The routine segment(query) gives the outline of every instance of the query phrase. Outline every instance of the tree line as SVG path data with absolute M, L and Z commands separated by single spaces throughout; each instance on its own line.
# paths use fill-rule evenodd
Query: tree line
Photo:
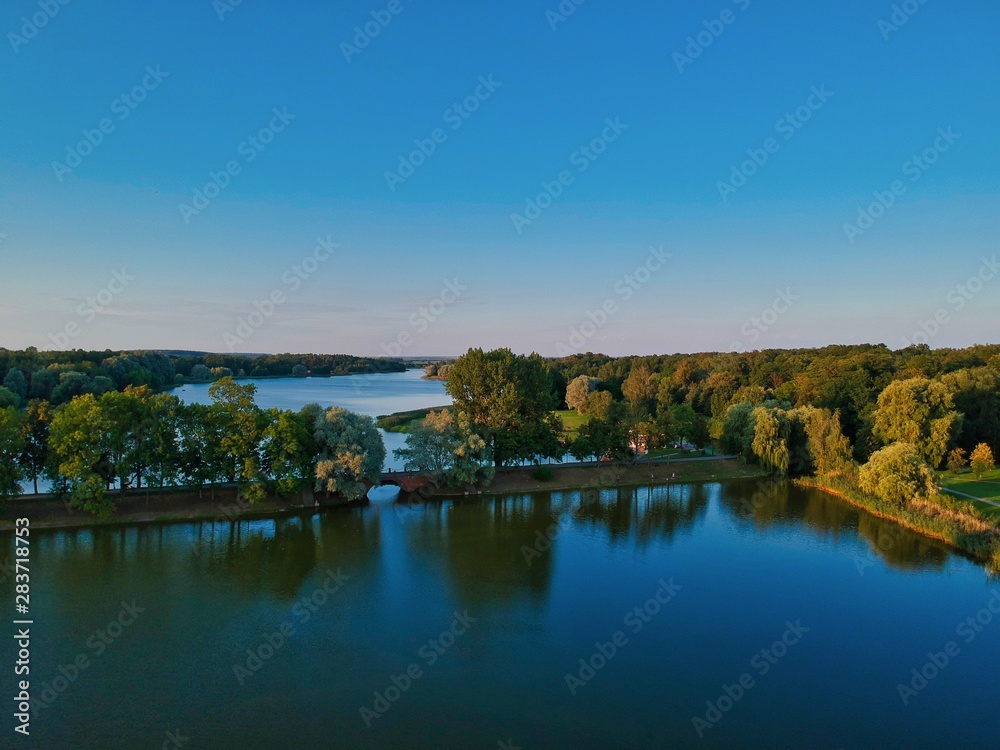
M 123 390 L 80 394 L 58 407 L 42 399 L 31 400 L 23 411 L 10 406 L 0 409 L 0 498 L 9 499 L 20 495 L 22 482 L 32 483 L 37 493 L 39 479 L 45 479 L 76 508 L 103 516 L 115 511 L 113 491 L 184 486 L 214 492 L 219 484 L 236 484 L 241 498 L 254 504 L 270 493 L 294 495 L 311 484 L 315 490 L 351 500 L 363 497 L 371 484 L 378 484 L 387 451 L 373 419 L 335 407 L 327 409 L 311 403 L 299 411 L 259 408 L 254 401 L 256 386 L 225 377 L 210 385 L 211 405 L 185 404 L 169 393 L 154 393 L 147 385 L 127 386 Z
M 389 359 L 357 357 L 348 355 L 284 354 L 259 356 L 152 351 L 91 351 L 77 350 L 61 352 L 40 351 L 34 348 L 18 351 L 0 348 L 0 408 L 25 406 L 29 400 L 40 399 L 57 405 L 67 403 L 77 396 L 89 393 L 98 396 L 111 391 L 121 391 L 130 386 L 147 386 L 156 391 L 187 382 L 208 382 L 227 377 L 318 377 L 385 372 L 405 372 L 405 363 Z
M 678 440 L 701 446 L 717 440 L 724 449 L 781 474 L 837 473 L 866 464 L 882 449 L 899 454 L 898 442 L 908 444 L 928 471 L 939 468 L 949 455 L 953 465 L 975 454 L 981 467 L 995 453 L 1000 427 L 1000 345 L 934 350 L 922 345 L 894 352 L 884 346 L 862 345 L 818 349 L 614 358 L 590 353 L 552 360 L 515 354 L 508 349 L 472 349 L 447 368 L 447 389 L 454 401 L 455 418 L 482 441 L 496 467 L 570 454 L 579 459 L 598 456 L 620 459 L 634 457 L 640 443 L 651 450 Z M 408 465 L 420 471 L 432 433 L 423 430 L 409 437 Z M 566 440 L 561 422 L 554 409 L 575 409 L 588 418 L 573 441 Z

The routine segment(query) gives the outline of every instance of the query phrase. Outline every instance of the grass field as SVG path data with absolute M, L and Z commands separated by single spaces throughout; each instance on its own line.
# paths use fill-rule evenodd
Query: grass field
M 580 428 L 590 420 L 589 416 L 580 415 L 576 410 L 558 410 L 554 413 L 561 418 L 564 425 L 563 437 L 568 440 L 576 439 Z
M 948 489 L 1000 504 L 1000 470 L 996 470 L 985 475 L 981 481 L 967 469 L 956 476 L 948 472 L 940 472 L 939 476 L 943 486 Z M 947 493 L 952 497 L 959 500 L 966 500 L 992 518 L 1000 520 L 1000 508 L 985 502 L 980 502 L 952 493 Z

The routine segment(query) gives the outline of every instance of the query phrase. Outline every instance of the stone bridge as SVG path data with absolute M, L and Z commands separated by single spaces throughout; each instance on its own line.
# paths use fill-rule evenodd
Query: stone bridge
M 384 472 L 381 477 L 381 485 L 393 485 L 399 487 L 402 493 L 412 493 L 416 492 L 423 487 L 431 483 L 430 478 L 418 474 L 414 472 L 397 472 Z

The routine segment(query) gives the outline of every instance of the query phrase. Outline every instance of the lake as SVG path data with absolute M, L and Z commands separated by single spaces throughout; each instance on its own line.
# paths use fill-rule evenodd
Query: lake
M 33 691 L 52 702 L 33 719 L 32 738 L 3 746 L 96 750 L 170 747 L 168 732 L 190 738 L 183 747 L 243 750 L 247 748 L 524 748 L 996 748 L 992 718 L 1000 653 L 999 590 L 979 565 L 814 490 L 751 480 L 619 490 L 543 493 L 402 507 L 387 501 L 304 516 L 230 524 L 186 523 L 39 532 L 32 535 Z M 14 653 L 9 639 L 2 672 L 8 692 Z M 0 582 L 0 600 L 13 601 L 13 579 L 7 573 Z
M 251 383 L 257 387 L 256 404 L 262 408 L 278 408 L 298 411 L 308 403 L 315 402 L 325 407 L 336 406 L 374 417 L 405 411 L 450 405 L 453 401 L 446 392 L 444 381 L 423 379 L 423 369 L 414 369 L 399 373 L 387 373 L 315 378 L 282 378 L 242 380 L 241 384 Z M 210 404 L 209 383 L 183 385 L 169 392 L 187 403 Z M 394 458 L 392 450 L 405 446 L 405 434 L 380 431 L 387 450 L 385 469 L 403 470 L 403 462 Z

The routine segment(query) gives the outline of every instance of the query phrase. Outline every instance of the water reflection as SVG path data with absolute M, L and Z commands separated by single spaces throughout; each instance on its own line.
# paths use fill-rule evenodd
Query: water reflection
M 673 485 L 637 488 L 620 488 L 612 490 L 585 492 L 579 498 L 579 507 L 575 513 L 576 517 L 594 529 L 606 530 L 611 540 L 620 542 L 633 537 L 641 549 L 658 540 L 670 541 L 678 531 L 692 527 L 699 516 L 703 515 L 708 506 L 709 496 L 705 484 L 687 485 Z
M 430 503 L 407 520 L 407 543 L 415 556 L 438 555 L 459 598 L 471 607 L 486 600 L 511 599 L 524 590 L 540 601 L 548 593 L 555 550 L 546 546 L 558 545 L 558 525 L 562 510 L 555 506 L 550 492 L 459 503 Z
M 845 533 L 856 533 L 868 542 L 872 555 L 900 570 L 942 569 L 953 551 L 942 543 L 901 527 L 897 524 L 862 511 L 826 493 L 817 490 L 801 488 L 788 481 L 769 479 L 726 483 L 721 498 L 723 506 L 738 519 L 750 522 L 757 528 L 764 529 L 774 526 L 805 527 L 819 533 L 821 537 L 836 540 Z
M 114 569 L 116 578 L 141 582 L 183 570 L 187 577 L 252 593 L 264 593 L 282 603 L 296 598 L 311 575 L 330 567 L 354 571 L 363 577 L 377 574 L 390 561 L 396 565 L 424 564 L 442 571 L 464 601 L 505 600 L 524 592 L 539 600 L 547 596 L 563 530 L 574 528 L 604 537 L 610 546 L 633 545 L 640 549 L 670 542 L 705 517 L 716 496 L 723 515 L 761 530 L 776 528 L 803 529 L 834 542 L 859 536 L 866 540 L 873 556 L 900 570 L 942 569 L 952 553 L 942 544 L 860 511 L 824 493 L 780 481 L 763 480 L 715 484 L 675 485 L 582 492 L 548 492 L 454 502 L 431 502 L 411 509 L 387 502 L 366 507 L 256 521 L 115 526 L 53 532 L 37 531 L 37 544 L 55 588 L 68 592 L 87 587 Z M 384 534 L 386 522 L 403 533 Z

